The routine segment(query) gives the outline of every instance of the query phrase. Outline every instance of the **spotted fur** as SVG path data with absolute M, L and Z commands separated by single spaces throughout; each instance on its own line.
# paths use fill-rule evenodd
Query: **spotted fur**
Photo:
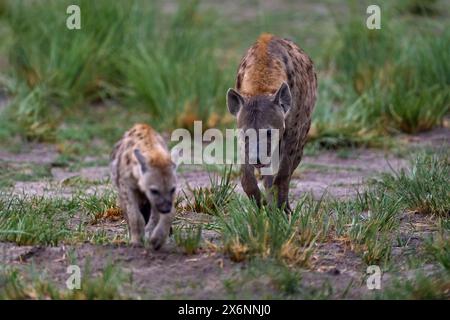
M 111 154 L 111 172 L 112 180 L 119 193 L 119 204 L 126 216 L 132 244 L 141 244 L 143 240 L 149 240 L 156 250 L 164 243 L 170 229 L 174 214 L 173 201 L 176 183 L 175 166 L 171 159 L 170 153 L 162 137 L 147 124 L 136 124 L 129 130 L 115 146 Z
M 234 109 L 239 128 L 279 128 L 282 133 L 280 143 L 280 166 L 276 175 L 265 177 L 265 186 L 277 194 L 279 207 L 285 204 L 289 207 L 288 197 L 289 185 L 292 175 L 302 159 L 303 150 L 311 123 L 311 116 L 316 101 L 317 81 L 312 59 L 291 40 L 279 38 L 267 33 L 261 35 L 254 45 L 250 47 L 240 63 L 237 73 L 235 90 L 228 93 L 228 107 L 238 104 L 242 105 L 238 112 Z M 254 168 L 244 163 L 242 167 L 242 184 L 245 192 L 259 203 L 261 196 L 254 173 Z M 289 107 L 284 106 L 276 95 L 282 90 L 285 82 L 290 90 L 284 90 L 284 94 L 291 97 Z M 273 111 L 280 106 L 284 108 L 279 111 Z

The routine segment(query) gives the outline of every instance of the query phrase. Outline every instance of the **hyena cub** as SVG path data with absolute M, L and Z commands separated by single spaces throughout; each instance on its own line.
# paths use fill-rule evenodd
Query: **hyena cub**
M 158 249 L 163 245 L 169 233 L 175 212 L 173 205 L 176 185 L 175 165 L 172 161 L 170 153 L 162 137 L 149 126 L 144 124 L 136 124 L 129 130 L 115 146 L 111 156 L 111 171 L 112 179 L 118 190 L 120 206 L 126 216 L 132 245 L 139 245 L 144 240 L 149 240 L 154 249 Z
M 278 130 L 279 163 L 277 172 L 272 175 L 263 176 L 265 188 L 269 190 L 269 200 L 276 194 L 278 207 L 285 205 L 286 210 L 290 210 L 288 199 L 289 186 L 292 175 L 301 160 L 306 139 L 311 123 L 311 115 L 316 101 L 317 81 L 313 63 L 306 53 L 290 40 L 278 38 L 270 34 L 262 34 L 257 41 L 247 52 L 241 61 L 238 70 L 235 89 L 229 89 L 227 95 L 227 105 L 230 112 L 237 117 L 237 126 L 244 131 L 251 129 L 255 129 L 260 133 L 266 134 L 268 130 Z M 259 133 L 256 141 L 257 147 L 256 163 L 252 164 L 246 160 L 241 169 L 242 173 L 241 183 L 246 194 L 260 204 L 261 196 L 254 173 L 255 168 L 272 165 L 260 163 L 259 150 L 270 150 L 270 143 L 272 139 L 262 138 Z M 246 154 L 249 152 L 246 141 Z

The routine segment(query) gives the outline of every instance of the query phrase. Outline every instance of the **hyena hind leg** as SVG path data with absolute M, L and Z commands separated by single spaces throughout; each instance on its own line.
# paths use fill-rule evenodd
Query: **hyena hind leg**
M 128 206 L 127 209 L 127 217 L 129 228 L 130 238 L 131 244 L 136 245 L 141 245 L 143 240 L 145 223 L 144 219 L 139 211 L 136 207 L 132 206 Z
M 127 196 L 126 215 L 129 228 L 130 239 L 131 245 L 141 245 L 144 237 L 145 220 L 140 211 L 136 197 L 132 192 L 129 192 Z
M 278 175 L 274 182 L 274 192 L 276 193 L 277 201 L 277 206 L 280 208 L 284 207 L 284 209 L 287 213 L 291 213 L 292 211 L 288 199 L 289 190 L 290 178 L 288 177 L 278 177 Z

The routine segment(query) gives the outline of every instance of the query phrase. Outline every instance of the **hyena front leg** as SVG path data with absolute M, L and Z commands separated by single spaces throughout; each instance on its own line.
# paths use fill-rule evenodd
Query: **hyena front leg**
M 150 218 L 146 226 L 145 227 L 145 239 L 146 241 L 150 240 L 152 234 L 156 227 L 158 223 L 160 218 L 160 214 L 153 205 L 151 208 L 151 213 Z
M 141 245 L 143 239 L 144 233 L 145 221 L 139 209 L 138 203 L 138 199 L 133 191 L 128 191 L 125 196 L 127 198 L 121 201 L 122 205 L 126 203 L 126 212 L 131 244 L 136 245 Z
M 159 215 L 158 221 L 151 234 L 150 238 L 150 242 L 154 249 L 157 250 L 163 245 L 168 235 L 169 235 L 173 219 L 175 215 L 175 211 L 173 209 L 171 213 L 165 214 L 158 213 L 154 215 Z M 152 212 L 152 217 L 154 214 L 157 210 L 156 210 Z
M 277 198 L 277 205 L 280 209 L 284 204 L 284 209 L 289 213 L 292 211 L 288 200 L 289 188 L 290 181 L 291 177 L 290 170 L 290 165 L 286 159 L 282 159 L 279 170 L 273 182 L 274 186 L 274 191 Z
M 258 185 L 257 180 L 254 173 L 254 169 L 251 165 L 245 164 L 241 166 L 241 170 L 242 174 L 241 182 L 243 189 L 249 198 L 255 200 L 257 205 L 260 206 L 261 204 L 261 192 L 259 189 Z

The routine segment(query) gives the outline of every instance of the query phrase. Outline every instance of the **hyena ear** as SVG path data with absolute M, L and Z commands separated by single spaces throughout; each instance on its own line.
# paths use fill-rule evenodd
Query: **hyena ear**
M 235 90 L 234 89 L 230 88 L 227 93 L 227 106 L 229 111 L 232 115 L 236 116 L 239 111 L 243 106 L 244 104 L 244 100 L 242 96 Z
M 291 93 L 289 87 L 286 82 L 283 82 L 283 83 L 276 93 L 275 95 L 274 102 L 282 107 L 284 113 L 287 113 L 291 106 L 292 102 L 292 98 Z
M 142 154 L 139 149 L 134 149 L 134 154 L 139 163 L 141 168 L 141 172 L 144 173 L 148 170 L 148 165 L 147 165 L 145 157 Z

